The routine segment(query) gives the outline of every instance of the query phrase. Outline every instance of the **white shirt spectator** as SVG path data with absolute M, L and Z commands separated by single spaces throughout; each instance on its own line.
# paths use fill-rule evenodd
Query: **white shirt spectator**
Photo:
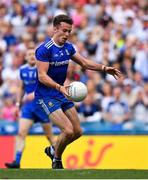
M 0 49 L 2 52 L 6 51 L 7 47 L 7 44 L 5 40 L 1 39 L 0 40 Z
M 91 4 L 87 4 L 84 6 L 84 10 L 86 13 L 89 21 L 89 25 L 95 25 L 98 18 L 98 14 L 100 10 L 100 7 L 98 3 L 97 5 L 97 1 L 95 5 L 95 3 L 93 4 L 89 3 Z
M 113 101 L 113 97 L 103 97 L 102 99 L 101 106 L 103 111 L 106 111 L 109 103 Z
M 3 81 L 6 81 L 8 79 L 13 80 L 17 80 L 19 75 L 19 69 L 13 69 L 9 67 L 7 68 L 5 68 L 2 72 L 2 77 Z
M 148 79 L 148 53 L 147 55 L 146 51 L 142 50 L 141 50 L 137 51 L 137 52 L 135 56 L 135 63 L 134 67 L 136 71 L 139 71 L 142 75 L 143 77 Z
M 107 114 L 108 112 L 111 116 L 111 122 L 114 123 L 123 123 L 124 121 L 125 120 L 121 117 L 124 117 L 128 112 L 129 114 L 129 110 L 128 105 L 127 103 L 122 101 L 117 101 L 115 100 L 111 102 L 108 104 L 107 110 Z
M 125 24 L 126 20 L 125 22 L 125 17 L 123 9 L 120 5 L 118 6 L 116 6 L 115 9 L 112 9 L 111 6 L 107 6 L 106 10 L 107 14 L 109 14 L 113 19 L 115 23 L 120 24 Z

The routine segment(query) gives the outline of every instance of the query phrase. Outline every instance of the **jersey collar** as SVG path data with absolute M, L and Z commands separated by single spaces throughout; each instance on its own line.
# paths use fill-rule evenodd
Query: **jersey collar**
M 53 38 L 50 39 L 53 41 L 54 45 L 60 48 L 62 48 L 64 45 L 61 46 L 56 43 L 53 39 Z

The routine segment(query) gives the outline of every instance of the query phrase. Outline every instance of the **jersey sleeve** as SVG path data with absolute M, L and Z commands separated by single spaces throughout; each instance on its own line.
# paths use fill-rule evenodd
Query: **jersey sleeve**
M 48 50 L 46 50 L 48 49 L 43 46 L 45 45 L 42 45 L 38 47 L 35 52 L 35 56 L 38 61 L 49 62 L 50 56 L 50 54 Z
M 20 67 L 18 74 L 18 78 L 19 80 L 23 80 L 22 73 L 22 71 Z
M 70 44 L 70 48 L 71 56 L 73 56 L 76 52 L 76 50 L 72 44 Z

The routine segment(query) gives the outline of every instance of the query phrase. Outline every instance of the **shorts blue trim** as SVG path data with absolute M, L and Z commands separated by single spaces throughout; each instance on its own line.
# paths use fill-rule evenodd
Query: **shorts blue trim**
M 28 104 L 24 104 L 21 109 L 21 118 L 24 118 L 29 120 L 33 120 L 35 122 L 45 123 L 49 123 L 50 122 L 49 117 L 44 111 L 42 111 L 40 107 L 35 106 L 34 102 Z
M 57 98 L 46 98 L 38 99 L 34 100 L 36 101 L 36 106 L 40 106 L 41 109 L 45 111 L 48 116 L 53 112 L 59 109 L 62 109 L 63 111 L 67 111 L 66 110 L 71 108 L 74 107 L 74 103 L 66 98 L 66 96 L 65 98 L 63 94 L 63 97 Z

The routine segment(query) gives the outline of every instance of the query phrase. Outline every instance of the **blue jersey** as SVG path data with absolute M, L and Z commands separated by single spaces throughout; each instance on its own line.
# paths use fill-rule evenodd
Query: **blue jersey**
M 34 100 L 30 101 L 25 102 L 21 108 L 21 117 L 26 119 L 33 120 L 36 122 L 48 123 L 49 122 L 49 118 L 48 116 L 40 107 L 36 106 Z M 36 66 L 32 67 L 28 65 L 30 64 L 25 64 L 20 67 L 20 78 L 23 82 L 24 88 L 24 92 L 27 94 L 34 92 L 37 84 L 37 70 Z
M 37 84 L 37 70 L 36 66 L 32 67 L 28 65 L 30 64 L 24 64 L 26 65 L 22 65 L 20 68 L 20 78 L 23 82 L 24 88 L 24 92 L 27 94 L 34 92 Z
M 65 81 L 66 78 L 68 65 L 71 58 L 76 52 L 72 44 L 67 42 L 63 46 L 59 46 L 51 39 L 49 39 L 46 41 L 37 48 L 35 54 L 36 58 L 38 61 L 49 62 L 49 68 L 47 73 L 49 77 L 57 83 L 61 85 L 63 85 Z M 57 90 L 46 86 L 42 83 L 38 81 L 35 93 L 35 95 L 37 98 L 46 97 L 51 97 L 51 98 L 63 96 L 61 92 L 57 91 Z

